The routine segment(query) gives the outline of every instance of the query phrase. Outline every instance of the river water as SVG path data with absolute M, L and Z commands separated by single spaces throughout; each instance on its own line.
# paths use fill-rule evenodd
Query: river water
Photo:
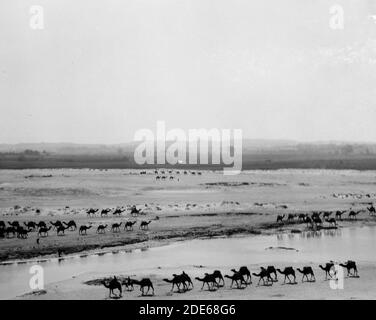
M 282 234 L 267 236 L 253 236 L 181 241 L 169 245 L 142 250 L 138 249 L 130 252 L 121 251 L 116 254 L 112 253 L 82 257 L 76 256 L 66 258 L 62 260 L 54 259 L 38 263 L 44 269 L 45 284 L 69 279 L 73 276 L 88 272 L 119 273 L 123 274 L 132 273 L 137 273 L 137 270 L 154 269 L 158 267 L 167 268 L 200 265 L 211 267 L 222 266 L 230 268 L 236 266 L 258 264 L 315 263 L 313 264 L 324 263 L 329 260 L 340 261 L 352 259 L 358 262 L 376 263 L 376 227 L 356 227 L 334 230 L 323 230 L 319 232 L 306 232 L 299 234 Z M 29 284 L 31 276 L 30 267 L 36 264 L 35 261 L 0 265 L 0 299 L 7 299 L 31 291 Z

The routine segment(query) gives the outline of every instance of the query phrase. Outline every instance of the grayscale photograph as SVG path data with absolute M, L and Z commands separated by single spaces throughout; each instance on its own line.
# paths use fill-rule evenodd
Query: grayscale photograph
M 164 300 L 216 300 L 204 309 L 206 314 L 235 315 L 237 300 L 375 300 L 376 294 L 376 1 L 372 0 L 230 0 L 17 0 L 0 0 L 0 300 L 137 300 L 142 304 L 136 313 L 143 315 L 202 314 L 197 305 L 187 305 L 186 310 L 160 309 L 149 304 Z M 221 304 L 221 300 L 232 300 L 234 304 Z

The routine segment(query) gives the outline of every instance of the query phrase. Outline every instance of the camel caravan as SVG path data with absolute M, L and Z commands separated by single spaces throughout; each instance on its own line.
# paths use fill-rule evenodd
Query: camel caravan
M 352 221 L 357 220 L 358 215 L 363 212 L 368 212 L 370 216 L 376 215 L 376 210 L 373 204 L 371 202 L 370 206 L 363 210 L 358 210 L 356 211 L 352 209 L 348 210 L 347 218 L 343 218 L 343 215 L 346 214 L 347 210 L 327 211 L 315 211 L 310 215 L 307 213 L 291 213 L 286 216 L 284 213 L 283 215 L 279 214 L 277 216 L 276 222 L 279 226 L 285 223 L 289 224 L 300 223 L 305 223 L 307 227 L 315 230 L 324 229 L 322 228 L 330 229 L 334 229 L 338 228 L 338 221 Z M 333 214 L 336 217 L 332 217 Z M 326 223 L 326 226 L 323 224 Z
M 297 279 L 298 274 L 301 274 L 301 283 L 316 283 L 316 278 L 312 266 L 306 266 L 294 269 L 291 265 L 281 269 L 273 266 L 261 267 L 259 271 L 251 273 L 247 266 L 242 266 L 238 269 L 231 269 L 231 274 L 225 274 L 224 276 L 220 270 L 215 270 L 211 273 L 205 273 L 200 277 L 193 278 L 202 286 L 199 286 L 200 290 L 213 291 L 226 287 L 225 278 L 232 282 L 226 286 L 230 289 L 245 289 L 252 284 L 252 276 L 258 280 L 256 286 L 270 286 L 279 281 L 278 274 L 284 279 L 282 285 L 294 285 L 298 284 Z M 154 296 L 155 293 L 152 281 L 148 278 L 144 278 L 140 280 L 133 279 L 129 277 L 123 278 L 114 276 L 111 280 L 102 280 L 101 283 L 105 288 L 109 289 L 109 298 L 118 298 L 122 297 L 123 292 L 122 288 L 124 287 L 126 291 L 134 291 L 134 286 L 138 284 L 141 296 Z M 352 278 L 359 278 L 356 262 L 351 259 L 346 262 L 336 264 L 332 261 L 318 267 L 325 272 L 325 276 L 324 281 L 338 279 L 338 267 L 343 267 L 347 272 L 345 277 Z M 172 285 L 169 293 L 184 293 L 194 289 L 194 285 L 190 276 L 184 271 L 179 274 L 172 274 L 172 278 L 164 278 L 161 280 Z
M 82 225 L 78 227 L 76 222 L 74 220 L 64 221 L 57 220 L 55 221 L 38 221 L 40 222 L 32 221 L 23 222 L 15 221 L 0 221 L 0 238 L 12 238 L 27 239 L 29 235 L 34 232 L 37 235 L 38 239 L 47 237 L 53 233 L 59 236 L 64 236 L 67 231 L 72 232 L 78 230 L 79 236 L 84 236 L 88 235 L 88 231 L 93 227 L 91 222 L 90 225 Z M 124 224 L 123 231 L 134 231 L 134 225 L 139 221 L 135 220 L 128 220 L 128 221 L 117 223 L 113 223 L 110 228 L 107 224 L 105 225 L 101 224 L 96 227 L 96 234 L 105 234 L 108 228 L 113 233 L 120 233 L 122 225 Z M 97 209 L 90 208 L 85 211 L 89 217 L 100 213 L 101 217 L 110 213 L 112 209 L 102 209 L 101 212 Z M 146 231 L 148 230 L 152 220 L 143 220 L 139 222 L 139 230 Z M 131 217 L 136 217 L 142 213 L 142 209 L 137 209 L 136 206 L 129 206 Z M 123 207 L 121 208 L 117 208 L 113 211 L 113 215 L 121 216 L 121 213 L 127 210 Z

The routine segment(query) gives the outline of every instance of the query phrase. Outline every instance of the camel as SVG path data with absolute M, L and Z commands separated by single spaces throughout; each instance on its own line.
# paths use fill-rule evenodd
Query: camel
M 96 215 L 94 214 L 99 211 L 99 209 L 95 209 L 91 208 L 86 211 L 86 212 L 88 216 L 92 215 Z
M 37 224 L 35 222 L 29 221 L 31 222 L 24 222 L 24 224 L 28 229 L 35 230 L 37 228 Z
M 306 214 L 302 213 L 300 214 L 299 214 L 298 218 L 300 222 L 305 222 L 305 220 L 307 216 Z
M 284 279 L 284 283 L 286 282 L 286 278 L 288 279 L 290 284 L 292 283 L 296 283 L 296 281 L 295 270 L 290 266 L 291 267 L 286 267 L 283 271 L 279 269 L 277 269 L 277 271 L 285 276 Z M 290 275 L 294 277 L 294 281 L 292 282 L 290 278 Z
M 26 239 L 28 235 L 29 230 L 27 230 L 20 226 L 21 227 L 18 227 L 16 231 L 17 233 L 17 237 L 22 239 Z
M 225 275 L 225 277 L 231 279 L 231 283 L 230 288 L 232 288 L 234 282 L 235 282 L 238 289 L 240 289 L 245 288 L 241 285 L 245 285 L 245 287 L 247 286 L 247 282 L 244 279 L 243 275 L 241 273 L 237 272 L 235 272 L 232 276 L 228 275 Z
M 69 228 L 67 227 L 65 227 L 62 225 L 58 226 L 56 229 L 57 235 L 61 235 L 62 232 L 62 235 L 65 235 L 65 230 Z
M 325 221 L 327 222 L 332 226 L 337 227 L 337 223 L 335 218 L 329 218 L 331 219 L 326 218 Z
M 140 287 L 140 291 L 142 292 L 142 296 L 148 295 L 147 294 L 149 293 L 150 287 L 153 291 L 153 296 L 154 294 L 154 288 L 152 283 L 150 279 L 148 278 L 144 278 L 140 281 L 136 280 L 133 280 L 133 284 L 139 285 Z M 144 290 L 147 286 L 147 290 L 146 294 L 145 294 Z
M 120 226 L 122 225 L 122 221 L 121 223 L 116 223 L 112 224 L 111 231 L 114 233 L 120 232 Z
M 327 280 L 327 279 L 328 274 L 331 279 L 332 277 L 332 275 L 330 273 L 331 269 L 334 267 L 334 263 L 332 262 L 330 262 L 325 264 L 325 267 L 321 265 L 319 265 L 320 268 L 325 271 L 325 280 Z
M 50 226 L 49 228 L 43 227 L 39 228 L 38 235 L 39 236 L 43 237 L 47 237 L 48 235 L 48 231 L 51 230 L 52 227 Z
M 133 225 L 136 224 L 137 221 L 132 221 L 134 222 L 128 221 L 127 221 L 124 226 L 124 230 L 131 231 L 129 230 L 133 230 Z
M 336 213 L 335 218 L 341 220 L 342 220 L 342 216 L 346 211 L 347 210 L 342 211 L 338 211 L 340 210 L 336 211 Z
M 16 233 L 16 229 L 13 227 L 6 227 L 5 232 L 8 239 L 11 233 L 12 233 L 12 237 L 14 237 Z
M 241 266 L 237 272 L 235 269 L 231 269 L 232 272 L 236 273 L 240 273 L 244 278 L 245 275 L 245 280 L 247 284 L 251 284 L 252 283 L 251 278 L 251 273 L 247 267 L 246 266 L 242 266 L 242 268 Z
M 99 225 L 97 228 L 97 232 L 98 234 L 103 233 L 105 233 L 105 229 L 107 228 L 107 224 L 105 225 Z
M 208 290 L 211 291 L 215 290 L 214 286 L 218 287 L 219 286 L 216 280 L 216 277 L 212 274 L 208 274 L 206 273 L 203 278 L 196 277 L 195 279 L 201 282 L 203 282 L 201 289 L 202 291 L 203 289 L 205 284 L 207 284 Z
M 257 285 L 259 286 L 261 280 L 263 281 L 263 285 L 269 285 L 269 280 L 271 281 L 271 285 L 273 285 L 273 281 L 270 276 L 270 275 L 265 268 L 261 267 L 261 271 L 257 274 L 258 273 L 253 273 L 251 274 L 259 278 L 259 280 Z M 266 278 L 266 282 L 265 280 Z
M 8 223 L 11 227 L 16 228 L 20 227 L 20 225 L 18 221 L 9 222 L 8 220 Z
M 101 217 L 105 215 L 105 216 L 109 215 L 107 214 L 112 210 L 108 208 L 106 209 L 102 209 L 100 214 L 101 216 Z
M 297 268 L 298 271 L 303 274 L 302 279 L 302 283 L 303 281 L 306 276 L 307 282 L 312 282 L 316 281 L 312 267 L 308 266 L 304 266 L 302 270 L 299 268 Z M 308 275 L 310 275 L 310 279 L 308 279 Z
M 122 284 L 126 287 L 127 291 L 133 291 L 134 289 L 134 285 L 133 287 L 134 282 L 135 281 L 128 276 L 125 280 L 123 280 Z
M 295 214 L 291 214 L 291 212 L 288 216 L 287 220 L 289 221 L 287 222 L 293 222 L 295 218 Z
M 131 211 L 132 212 L 130 212 L 132 216 L 137 216 L 140 212 L 141 214 L 141 210 L 143 209 L 137 209 L 136 206 L 132 206 Z
M 189 290 L 190 286 L 191 286 L 193 290 L 194 285 L 193 287 L 193 283 L 191 279 L 188 274 L 183 271 L 181 275 L 186 283 L 187 283 L 187 287 Z
M 372 206 L 368 208 L 367 206 L 367 210 L 369 211 L 369 215 L 376 214 L 376 210 L 374 206 L 373 205 L 373 204 L 370 205 Z
M 53 229 L 57 229 L 59 227 L 63 227 L 63 225 L 61 221 L 57 220 L 55 223 L 51 221 L 50 222 L 50 223 L 53 227 Z
M 323 224 L 322 219 L 319 217 L 315 216 L 313 219 L 313 222 L 317 225 L 315 226 L 322 225 Z
M 267 266 L 266 270 L 268 274 L 268 276 L 271 280 L 272 281 L 277 282 L 278 280 L 277 276 L 277 272 L 274 266 Z M 270 276 L 273 274 L 274 275 L 274 279 Z M 266 269 L 262 267 L 261 267 L 261 269 Z
M 180 286 L 182 285 L 183 287 L 183 291 L 186 291 L 187 289 L 187 285 L 186 285 L 184 277 L 182 275 L 178 275 L 174 274 L 172 279 L 171 280 L 166 278 L 162 280 L 168 283 L 172 283 L 172 287 L 170 291 L 172 292 L 174 288 L 174 286 L 176 286 L 178 290 L 178 292 L 181 292 L 181 290 Z
M 121 216 L 121 213 L 125 211 L 125 209 L 117 208 L 116 208 L 113 213 L 113 215 L 116 215 Z
M 143 230 L 147 230 L 148 229 L 148 225 L 153 221 L 148 220 L 150 221 L 142 221 L 140 224 L 140 225 L 139 229 Z
M 320 215 L 323 213 L 319 212 L 313 212 L 311 216 L 312 220 L 315 218 L 320 218 Z
M 311 218 L 312 217 L 306 216 L 304 221 L 307 225 L 307 227 L 314 225 L 313 224 L 313 222 Z
M 91 226 L 82 225 L 81 227 L 80 225 L 79 231 L 79 235 L 87 235 L 87 230 L 93 227 Z
M 357 216 L 361 211 L 362 210 L 356 211 L 351 210 L 349 214 L 349 219 L 353 219 L 352 218 L 356 220 L 357 218 Z
M 282 215 L 278 215 L 277 218 L 277 224 L 278 222 L 282 223 L 285 216 L 284 214 Z
M 114 294 L 114 290 L 117 289 L 119 291 L 119 295 L 115 297 L 119 297 L 119 299 L 122 295 L 122 289 L 121 284 L 117 279 L 115 276 L 114 277 L 108 284 L 104 281 L 102 283 L 105 287 L 109 289 L 109 295 L 110 299 L 112 297 L 110 296 Z
M 77 229 L 77 225 L 76 225 L 75 221 L 72 220 L 67 223 L 65 222 L 62 222 L 67 226 L 69 230 L 74 231 Z
M 41 221 L 38 223 L 37 224 L 38 229 L 43 228 L 47 228 L 47 226 L 45 222 L 43 221 Z
M 359 277 L 357 268 L 356 263 L 357 262 L 349 260 L 344 264 L 338 264 L 342 267 L 343 267 L 347 269 L 347 276 L 358 277 Z M 354 270 L 353 274 L 352 272 L 351 274 L 351 270 Z
M 329 211 L 325 211 L 323 214 L 323 219 L 325 220 L 330 217 L 330 215 L 333 213 Z
M 212 275 L 216 278 L 214 279 L 218 279 L 218 287 L 223 287 L 225 284 L 224 279 L 220 271 L 218 270 L 214 270 L 214 272 L 210 275 Z

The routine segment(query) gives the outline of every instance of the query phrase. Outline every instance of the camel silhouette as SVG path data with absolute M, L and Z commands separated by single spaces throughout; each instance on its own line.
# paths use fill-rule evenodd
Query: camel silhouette
M 27 230 L 20 226 L 21 227 L 18 227 L 16 231 L 17 233 L 17 237 L 22 239 L 26 239 L 28 236 L 28 234 L 29 230 Z
M 91 226 L 82 225 L 81 227 L 80 225 L 79 231 L 79 235 L 87 235 L 87 230 L 88 230 L 93 227 Z
M 51 221 L 50 220 L 50 224 L 53 226 L 53 230 L 57 229 L 58 227 L 62 227 L 63 225 L 61 221 L 57 220 L 55 223 Z
M 130 231 L 133 230 L 133 225 L 135 225 L 137 221 L 132 221 L 134 222 L 130 221 L 127 221 L 124 226 L 124 230 Z
M 325 220 L 330 217 L 330 215 L 333 213 L 329 211 L 325 211 L 323 214 L 323 219 Z
M 153 221 L 148 220 L 150 221 L 142 221 L 140 224 L 140 225 L 139 229 L 143 230 L 147 230 L 148 229 L 148 225 Z
M 316 281 L 312 267 L 308 266 L 304 266 L 302 270 L 299 268 L 297 268 L 298 271 L 303 274 L 302 278 L 302 282 L 303 282 L 305 277 L 307 280 L 307 282 L 312 282 Z M 310 277 L 310 279 L 308 279 L 308 274 Z
M 285 269 L 283 271 L 279 269 L 277 269 L 278 272 L 284 275 L 284 283 L 286 283 L 286 279 L 288 279 L 290 284 L 295 283 L 296 283 L 296 281 L 295 270 L 291 267 L 285 267 Z M 290 278 L 290 276 L 292 276 L 294 277 L 294 281 L 292 282 Z
M 277 223 L 282 223 L 285 216 L 284 214 L 282 215 L 278 215 L 277 218 Z
M 11 227 L 16 228 L 20 227 L 20 225 L 18 221 L 9 222 L 8 220 L 8 223 Z
M 214 288 L 219 286 L 216 280 L 216 277 L 212 274 L 208 274 L 206 273 L 203 278 L 196 277 L 195 279 L 203 283 L 201 289 L 202 291 L 206 283 L 207 286 L 209 291 L 212 291 L 216 289 Z
M 72 220 L 67 223 L 65 222 L 62 223 L 65 224 L 66 228 L 67 226 L 69 230 L 74 231 L 77 229 L 77 225 L 76 225 L 75 221 Z
M 38 235 L 42 237 L 47 237 L 48 235 L 48 231 L 51 230 L 52 227 L 50 226 L 49 228 L 43 227 L 39 228 Z
M 330 272 L 334 266 L 334 263 L 332 262 L 328 262 L 330 263 L 326 263 L 325 266 L 319 265 L 320 268 L 325 271 L 325 280 L 327 280 L 327 279 L 328 274 L 331 279 L 332 277 L 332 276 Z
M 88 216 L 92 215 L 96 215 L 94 214 L 99 211 L 99 209 L 95 209 L 91 208 L 86 211 L 86 212 Z
M 362 210 L 356 211 L 351 210 L 349 214 L 349 219 L 355 219 L 356 221 L 357 217 L 357 216 L 361 211 Z
M 300 215 L 299 213 L 298 220 L 301 222 L 305 222 L 305 220 L 307 216 L 306 214 L 302 213 Z
M 265 268 L 261 267 L 261 271 L 258 273 L 252 273 L 253 276 L 258 277 L 259 277 L 259 280 L 257 284 L 259 286 L 260 284 L 261 279 L 262 281 L 264 286 L 269 285 L 269 280 L 271 283 L 270 285 L 273 285 L 273 280 L 270 276 L 270 275 Z
M 278 282 L 277 273 L 277 271 L 275 267 L 271 265 L 269 266 L 267 266 L 266 270 L 268 274 L 268 277 L 274 282 Z M 274 276 L 274 278 L 270 276 L 273 274 Z M 262 266 L 261 269 L 264 269 Z
M 4 221 L 0 221 L 0 229 L 5 229 L 6 226 Z
M 187 273 L 184 272 L 186 271 L 182 271 L 181 275 L 186 283 L 188 289 L 190 289 L 190 286 L 193 290 L 194 285 L 193 287 L 193 283 L 191 279 Z
M 337 227 L 337 223 L 335 218 L 329 218 L 331 219 L 326 218 L 325 221 L 327 222 L 332 226 Z
M 47 228 L 47 226 L 45 222 L 43 221 L 41 221 L 38 223 L 37 224 L 38 229 L 41 228 Z
M 172 279 L 171 280 L 166 278 L 162 280 L 173 285 L 170 291 L 172 292 L 175 286 L 177 287 L 179 293 L 180 291 L 181 293 L 181 286 L 183 287 L 182 290 L 185 291 L 187 290 L 187 286 L 185 282 L 185 278 L 181 275 L 178 275 L 174 274 Z
M 240 273 L 244 278 L 245 276 L 245 280 L 247 284 L 248 284 L 252 283 L 251 278 L 251 273 L 247 267 L 246 266 L 242 266 L 242 268 L 241 266 L 237 272 L 236 269 L 231 269 L 231 271 L 235 273 Z
M 230 287 L 231 289 L 234 283 L 235 282 L 238 289 L 241 289 L 247 287 L 247 283 L 244 279 L 244 278 L 242 274 L 238 272 L 235 272 L 232 276 L 228 275 L 226 275 L 223 277 L 230 279 L 231 279 L 231 283 Z M 242 286 L 244 285 L 245 287 Z
M 122 221 L 121 223 L 116 223 L 112 224 L 111 230 L 113 233 L 117 233 L 120 232 L 120 226 L 122 225 Z
M 293 222 L 295 218 L 295 214 L 291 214 L 291 212 L 288 216 L 287 220 L 289 221 L 287 222 Z
M 99 225 L 97 228 L 97 232 L 98 234 L 102 234 L 105 233 L 105 229 L 107 228 L 107 224 L 105 225 Z
M 24 225 L 30 230 L 35 230 L 37 228 L 37 224 L 35 222 L 31 221 L 27 222 L 28 223 L 24 222 Z
M 225 285 L 224 278 L 222 275 L 222 273 L 218 270 L 213 270 L 215 271 L 211 274 L 216 278 L 214 279 L 218 279 L 217 284 L 218 282 L 218 287 L 223 287 Z
M 134 289 L 134 285 L 133 287 L 134 282 L 135 281 L 128 276 L 125 280 L 124 279 L 122 284 L 126 287 L 127 291 L 133 291 Z
M 153 293 L 151 294 L 154 295 L 154 288 L 152 283 L 150 279 L 149 278 L 145 278 L 140 281 L 136 280 L 133 280 L 133 284 L 138 285 L 140 286 L 140 290 L 142 294 L 142 296 L 144 296 L 148 294 L 150 289 L 152 289 Z M 144 292 L 145 288 L 147 288 L 147 292 L 146 293 Z
M 119 292 L 119 295 L 115 296 L 116 297 L 122 297 L 122 289 L 121 284 L 117 279 L 115 275 L 113 278 L 108 284 L 104 281 L 102 283 L 105 287 L 109 289 L 109 296 L 110 298 L 114 295 L 114 291 L 116 288 Z
M 316 226 L 320 225 L 320 227 L 323 223 L 321 218 L 316 216 L 313 218 L 312 217 L 313 222 L 317 225 Z
M 108 213 L 112 210 L 108 208 L 106 209 L 102 209 L 100 214 L 102 218 L 102 216 L 107 216 L 108 214 Z
M 304 221 L 307 225 L 307 227 L 311 226 L 312 228 L 313 223 L 312 218 L 308 216 L 306 216 Z
M 65 230 L 69 228 L 68 227 L 64 227 L 62 224 L 60 227 L 59 225 L 56 229 L 57 235 L 65 234 Z
M 16 233 L 16 229 L 13 227 L 6 227 L 5 231 L 7 239 L 8 238 L 10 237 L 10 234 L 12 234 L 12 237 L 15 237 Z
M 376 210 L 374 206 L 373 205 L 373 204 L 370 205 L 372 206 L 368 208 L 367 206 L 367 210 L 369 211 L 369 215 L 376 214 Z
M 343 264 L 341 262 L 339 265 L 347 269 L 347 276 L 358 277 L 359 277 L 357 268 L 356 263 L 355 261 L 349 260 L 347 262 Z M 353 273 L 351 273 L 351 270 L 353 270 Z
M 342 216 L 346 211 L 347 210 L 342 211 L 338 211 L 340 210 L 336 211 L 336 213 L 335 218 L 341 220 L 342 220 Z
M 132 206 L 131 211 L 132 212 L 130 212 L 132 216 L 137 216 L 140 212 L 141 214 L 141 209 L 137 209 L 136 206 Z
M 113 215 L 116 215 L 121 216 L 121 213 L 125 211 L 125 209 L 117 208 L 116 208 L 113 213 Z
M 320 217 L 322 213 L 323 212 L 313 212 L 311 216 L 312 220 L 313 219 L 316 217 L 320 218 Z

